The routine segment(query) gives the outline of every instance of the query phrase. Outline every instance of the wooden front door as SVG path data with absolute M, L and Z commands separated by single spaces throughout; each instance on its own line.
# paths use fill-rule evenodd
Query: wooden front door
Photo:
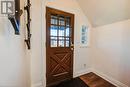
M 46 35 L 46 47 L 47 45 L 46 51 L 47 57 L 46 61 L 47 67 L 46 65 L 47 82 L 47 86 L 55 85 L 56 84 L 62 81 L 69 79 L 73 77 L 73 60 L 74 40 L 74 15 L 70 13 L 65 12 L 58 10 L 47 7 L 46 10 L 46 30 L 47 28 Z

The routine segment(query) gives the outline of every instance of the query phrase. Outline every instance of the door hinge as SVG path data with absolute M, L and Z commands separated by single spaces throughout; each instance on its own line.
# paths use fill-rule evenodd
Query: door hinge
M 47 47 L 47 42 L 45 42 L 45 47 Z

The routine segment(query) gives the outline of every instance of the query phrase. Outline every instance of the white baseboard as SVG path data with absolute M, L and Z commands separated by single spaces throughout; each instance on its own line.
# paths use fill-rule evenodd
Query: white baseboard
M 38 82 L 40 83 L 33 84 L 32 87 L 43 87 L 42 82 Z
M 128 86 L 117 80 L 99 71 L 95 69 L 91 68 L 87 69 L 81 71 L 75 72 L 73 77 L 77 77 L 88 73 L 92 72 L 96 74 L 102 78 L 113 84 L 118 87 L 128 87 Z
M 128 87 L 128 86 L 113 78 L 109 76 L 108 76 L 105 74 L 97 70 L 93 69 L 91 69 L 91 73 L 92 72 L 96 74 L 104 79 L 118 87 Z
M 74 77 L 79 77 L 80 76 L 91 72 L 91 69 L 86 69 L 76 72 L 74 72 L 73 77 L 76 78 Z
M 0 85 L 0 87 L 19 87 L 15 85 Z M 21 87 L 23 87 L 21 86 Z M 19 86 L 20 87 L 20 86 Z

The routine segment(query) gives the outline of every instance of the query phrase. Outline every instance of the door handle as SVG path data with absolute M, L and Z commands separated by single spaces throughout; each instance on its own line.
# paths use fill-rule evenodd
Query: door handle
M 74 47 L 74 45 L 71 41 L 71 47 Z
M 73 52 L 74 48 L 74 45 L 71 41 L 71 49 Z
M 74 49 L 75 48 L 71 48 L 72 52 Z
M 74 44 L 71 44 L 71 47 L 74 47 Z

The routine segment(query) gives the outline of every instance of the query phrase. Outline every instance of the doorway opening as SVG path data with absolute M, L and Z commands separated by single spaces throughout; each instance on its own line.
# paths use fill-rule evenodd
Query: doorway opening
M 73 60 L 74 42 L 74 14 L 73 14 L 66 12 L 55 9 L 48 7 L 46 9 L 46 71 L 47 87 L 60 83 L 62 81 L 73 78 Z

